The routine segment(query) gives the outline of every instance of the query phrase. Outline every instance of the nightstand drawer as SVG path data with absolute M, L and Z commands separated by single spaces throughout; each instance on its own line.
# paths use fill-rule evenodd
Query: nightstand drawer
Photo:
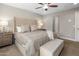
M 0 46 L 2 46 L 2 39 L 0 39 Z
M 2 42 L 2 45 L 7 45 L 12 44 L 12 40 L 6 40 Z
M 12 38 L 12 35 L 6 35 L 8 36 L 3 36 L 4 39 L 8 38 Z
M 4 37 L 0 36 L 0 40 Z
M 3 33 L 3 36 L 12 35 L 12 33 Z
M 12 44 L 12 33 L 8 32 L 4 33 L 1 33 L 0 36 L 0 46 L 4 46 L 7 45 Z
M 2 38 L 2 35 L 0 35 L 0 38 Z
M 5 37 L 1 39 L 3 40 L 2 41 L 8 40 L 12 40 L 13 39 L 9 37 Z

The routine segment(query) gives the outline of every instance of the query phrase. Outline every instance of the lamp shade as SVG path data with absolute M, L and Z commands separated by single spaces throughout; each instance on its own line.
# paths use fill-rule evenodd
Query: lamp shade
M 43 21 L 42 20 L 38 20 L 38 25 L 42 26 L 43 25 Z
M 38 28 L 42 28 L 43 24 L 44 25 L 42 20 L 37 20 Z
M 4 26 L 8 26 L 8 21 L 4 20 L 2 22 L 1 20 L 1 25 Z

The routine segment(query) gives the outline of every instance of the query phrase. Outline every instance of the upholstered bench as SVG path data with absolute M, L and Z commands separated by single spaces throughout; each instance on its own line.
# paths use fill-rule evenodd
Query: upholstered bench
M 64 41 L 59 39 L 54 39 L 56 40 L 52 40 L 48 42 L 40 47 L 40 56 L 58 56 L 60 53 L 64 45 Z

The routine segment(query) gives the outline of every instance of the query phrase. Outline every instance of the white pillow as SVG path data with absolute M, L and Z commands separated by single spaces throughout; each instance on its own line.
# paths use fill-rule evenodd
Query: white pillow
M 17 28 L 16 26 L 17 32 L 22 32 L 22 30 L 21 26 L 17 26 Z
M 22 27 L 22 32 L 29 32 L 30 30 L 29 25 L 24 25 L 20 26 Z
M 19 32 L 29 32 L 30 30 L 29 26 L 27 25 L 20 25 L 22 26 L 17 26 L 16 28 L 18 33 Z
M 48 36 L 51 40 L 54 40 L 53 32 L 49 30 L 45 31 L 47 32 Z
M 38 29 L 37 25 L 31 25 L 31 31 L 34 31 Z
M 40 25 L 36 26 L 39 28 L 37 29 L 42 29 L 42 26 Z

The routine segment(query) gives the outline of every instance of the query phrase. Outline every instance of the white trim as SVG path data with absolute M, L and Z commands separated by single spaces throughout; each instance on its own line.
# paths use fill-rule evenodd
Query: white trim
M 77 15 L 77 10 L 75 8 L 75 39 L 77 42 L 77 36 L 76 38 L 77 32 L 77 26 L 76 21 L 77 23 L 77 17 L 76 19 Z
M 74 38 L 70 38 L 65 36 L 59 36 L 60 38 L 69 40 L 79 42 L 76 40 L 75 39 L 76 38 L 72 39 Z

